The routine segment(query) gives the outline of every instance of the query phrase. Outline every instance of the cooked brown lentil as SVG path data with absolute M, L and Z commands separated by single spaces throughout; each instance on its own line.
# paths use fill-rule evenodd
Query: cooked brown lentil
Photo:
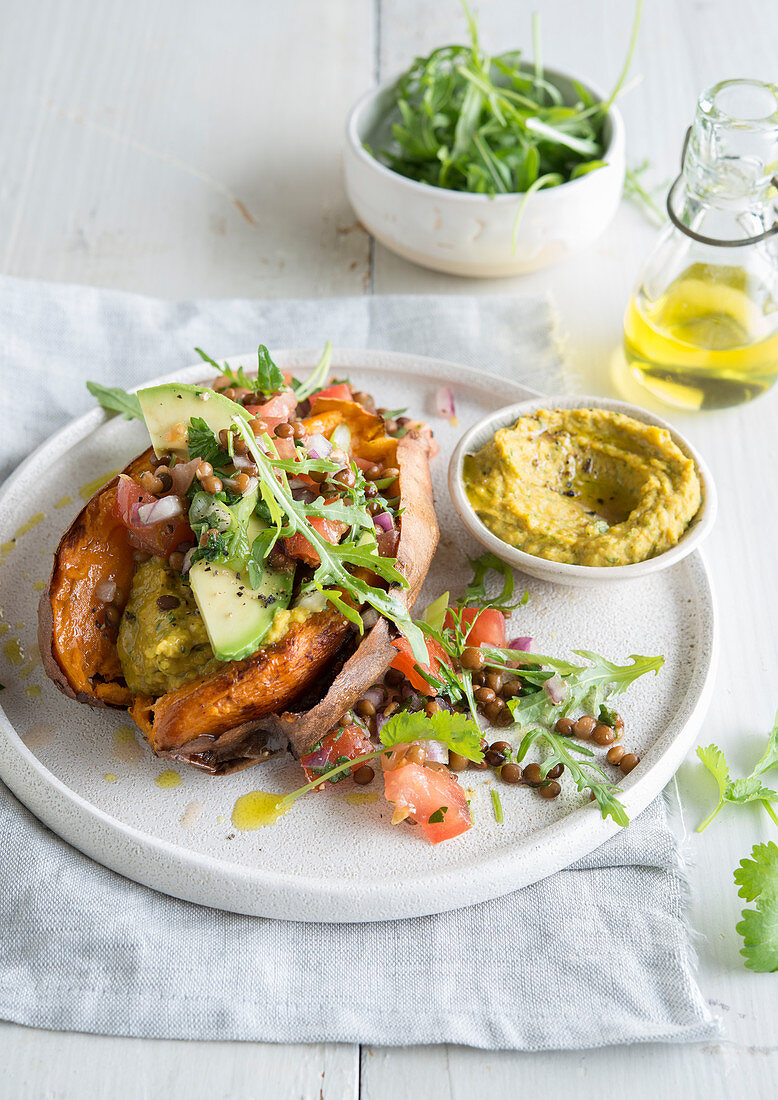
M 576 737 L 583 740 L 587 740 L 591 739 L 592 733 L 597 724 L 595 719 L 590 715 L 584 715 L 575 722 L 574 727 L 574 733 Z
M 639 763 L 640 759 L 638 755 L 633 753 L 626 753 L 620 760 L 619 765 L 623 773 L 627 774 L 633 770 Z
M 500 776 L 503 781 L 510 784 L 516 784 L 522 781 L 522 770 L 520 766 L 514 763 L 505 763 L 500 770 Z
M 359 699 L 354 708 L 357 714 L 363 717 L 373 717 L 376 713 L 376 707 L 369 699 Z
M 523 770 L 523 776 L 524 782 L 533 787 L 539 787 L 543 780 L 541 769 L 539 764 L 534 762 L 526 765 Z
M 555 724 L 555 729 L 561 736 L 570 737 L 574 735 L 574 730 L 575 724 L 573 720 L 568 717 L 560 717 Z
M 603 746 L 612 744 L 616 738 L 614 730 L 607 724 L 601 723 L 594 728 L 591 739 L 598 745 Z
M 558 763 L 547 772 L 546 778 L 550 780 L 556 780 L 564 773 L 564 766 L 562 763 Z
M 454 771 L 463 771 L 467 769 L 470 763 L 468 758 L 457 753 L 449 751 L 448 767 Z
M 618 765 L 624 756 L 625 754 L 625 749 L 623 745 L 617 744 L 611 747 L 606 755 L 606 758 L 609 764 Z
M 140 486 L 145 491 L 157 495 L 161 493 L 163 488 L 163 483 L 160 477 L 149 471 L 144 471 L 140 477 Z
M 159 610 L 164 611 L 172 610 L 178 607 L 180 602 L 177 596 L 171 594 L 167 594 L 158 597 L 156 602 Z
M 372 782 L 375 776 L 374 769 L 367 764 L 362 764 L 353 774 L 353 780 L 359 785 L 366 785 Z
M 556 781 L 552 781 L 539 787 L 539 792 L 542 798 L 551 799 L 558 797 L 561 792 L 561 785 Z
M 479 671 L 483 669 L 484 665 L 484 655 L 482 651 L 479 647 L 466 647 L 461 655 L 460 662 L 462 668 L 472 671 Z

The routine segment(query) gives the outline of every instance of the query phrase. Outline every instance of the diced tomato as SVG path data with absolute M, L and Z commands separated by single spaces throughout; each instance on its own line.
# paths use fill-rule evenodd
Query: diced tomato
M 337 765 L 338 761 L 344 762 L 341 758 L 353 759 L 373 751 L 375 747 L 370 741 L 361 727 L 350 724 L 343 729 L 327 734 L 322 740 L 317 750 L 299 758 L 309 782 Z M 351 769 L 353 773 L 360 765 L 356 765 Z
M 312 396 L 311 401 L 312 406 L 319 398 L 329 398 L 348 401 L 352 400 L 352 391 L 350 386 L 345 383 L 337 383 L 322 389 Z
M 436 689 L 426 682 L 416 669 L 417 662 L 413 656 L 411 645 L 405 637 L 401 636 L 392 640 L 392 644 L 398 651 L 398 655 L 391 661 L 391 667 L 401 672 L 406 678 L 414 689 L 423 694 L 433 696 L 437 694 Z M 434 677 L 439 677 L 441 666 L 451 667 L 451 662 L 449 656 L 440 644 L 433 639 L 427 638 L 425 640 L 430 660 L 429 665 L 418 665 L 423 671 Z
M 152 494 L 145 492 L 128 476 L 121 475 L 118 482 L 116 508 L 117 516 L 128 529 L 140 547 L 157 556 L 167 557 L 181 544 L 194 542 L 194 536 L 190 526 L 186 510 L 180 515 L 153 525 L 143 524 L 133 517 L 135 505 L 152 503 L 156 499 Z
M 461 610 L 461 620 L 464 627 L 471 627 L 467 631 L 465 640 L 469 646 L 476 647 L 484 644 L 493 647 L 502 648 L 506 646 L 506 630 L 505 619 L 501 611 L 494 609 L 482 609 L 471 607 L 467 607 Z M 454 618 L 451 611 L 446 614 L 444 626 L 447 630 L 454 627 Z
M 253 405 L 247 405 L 246 409 L 252 417 L 260 419 L 267 425 L 268 432 L 271 436 L 278 424 L 287 422 L 296 409 L 297 402 L 296 397 L 292 391 L 287 391 L 276 395 L 265 403 Z
M 287 556 L 300 559 L 313 566 L 320 565 L 320 556 L 305 536 L 298 532 L 285 540 Z M 338 543 L 343 534 L 348 530 L 348 525 L 342 521 L 316 517 L 311 517 L 309 521 L 314 530 L 326 541 L 334 545 Z M 324 505 L 332 503 L 339 498 L 331 498 L 324 501 Z
M 399 810 L 405 810 L 414 817 L 429 839 L 434 844 L 460 835 L 472 828 L 472 821 L 465 793 L 460 784 L 446 768 L 436 769 L 412 763 L 384 772 L 385 796 Z M 430 822 L 430 817 L 441 817 L 439 821 Z

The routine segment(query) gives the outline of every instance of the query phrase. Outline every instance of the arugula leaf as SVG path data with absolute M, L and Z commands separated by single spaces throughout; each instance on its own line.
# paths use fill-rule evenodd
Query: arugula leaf
M 381 729 L 381 741 L 385 749 L 420 740 L 436 740 L 446 745 L 448 749 L 478 764 L 483 758 L 480 729 L 476 723 L 465 715 L 457 712 L 439 711 L 429 717 L 422 711 L 415 712 L 399 711 L 388 720 Z
M 550 750 L 543 763 L 541 770 L 544 778 L 555 765 L 561 763 L 573 778 L 579 791 L 589 790 L 594 796 L 600 808 L 603 819 L 609 816 L 621 827 L 629 826 L 629 818 L 624 807 L 615 795 L 619 788 L 611 782 L 593 758 L 592 752 L 547 729 L 536 729 L 530 731 L 524 738 L 517 753 L 517 761 L 521 762 L 532 744 L 539 742 Z M 582 758 L 577 760 L 573 753 Z
M 514 574 L 510 566 L 491 552 L 487 552 L 474 559 L 467 558 L 473 570 L 473 577 L 466 589 L 461 604 L 468 606 L 477 606 L 508 611 L 524 605 L 529 599 L 526 591 L 519 602 L 513 604 L 509 602 L 514 594 Z M 485 582 L 488 574 L 493 571 L 500 574 L 503 580 L 503 588 L 497 597 L 488 597 Z
M 741 921 L 736 926 L 737 932 L 743 937 L 744 943 L 741 953 L 744 957 L 746 967 L 759 972 L 778 972 L 778 846 L 773 842 L 754 845 L 750 859 L 744 858 L 734 873 L 734 881 L 739 887 L 739 896 L 750 902 L 756 902 L 756 909 L 743 909 Z
M 415 659 L 426 664 L 429 658 L 422 631 L 411 618 L 407 606 L 390 591 L 377 588 L 348 572 L 342 562 L 356 559 L 365 553 L 351 544 L 331 544 L 320 536 L 307 519 L 304 505 L 294 499 L 283 474 L 281 481 L 276 475 L 279 466 L 272 441 L 266 434 L 262 438 L 267 453 L 261 449 L 247 425 L 236 417 L 233 421 L 235 429 L 244 441 L 259 471 L 261 495 L 273 515 L 276 526 L 280 526 L 281 513 L 287 517 L 291 531 L 301 533 L 319 555 L 320 563 L 314 575 L 316 586 L 363 634 L 365 625 L 356 609 L 348 608 L 337 590 L 343 590 L 356 598 L 360 604 L 367 603 L 383 616 L 393 622 L 409 641 Z M 396 570 L 392 559 L 375 557 L 367 553 L 367 565 L 376 572 L 393 573 L 389 578 L 406 588 L 409 582 Z
M 567 696 L 562 703 L 554 704 L 545 691 L 535 692 L 509 701 L 508 705 L 516 721 L 522 726 L 539 721 L 548 726 L 553 726 L 557 719 L 578 710 L 591 714 L 596 713 L 604 702 L 624 692 L 639 677 L 649 672 L 658 673 L 664 663 L 664 657 L 630 656 L 631 664 L 619 665 L 591 651 L 574 649 L 575 654 L 592 662 L 589 666 L 577 665 L 567 661 L 546 656 L 503 649 L 490 649 L 487 664 L 505 668 L 514 672 L 517 655 L 527 665 L 548 666 L 564 678 L 568 688 Z M 544 669 L 536 675 L 541 684 L 552 675 Z M 522 670 L 522 675 L 531 680 L 531 676 Z M 492 654 L 497 655 L 497 661 L 493 663 Z
M 320 361 L 305 381 L 301 382 L 295 381 L 293 387 L 298 403 L 306 399 L 314 393 L 322 388 L 327 380 L 332 357 L 332 342 L 327 341 Z
M 144 419 L 137 394 L 130 393 L 119 387 L 106 387 L 96 382 L 87 381 L 86 386 L 90 394 L 95 397 L 101 406 L 109 410 L 122 413 L 126 419 Z

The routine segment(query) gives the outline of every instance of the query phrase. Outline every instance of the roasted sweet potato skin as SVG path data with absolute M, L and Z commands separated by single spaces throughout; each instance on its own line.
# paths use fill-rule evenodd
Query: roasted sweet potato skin
M 223 774 L 267 759 L 273 745 L 289 744 L 296 754 L 304 754 L 387 668 L 395 652 L 390 643 L 389 624 L 382 618 L 356 645 L 351 627 L 331 608 L 295 625 L 276 645 L 264 647 L 243 661 L 233 662 L 158 699 L 134 697 L 125 684 L 116 650 L 115 633 L 105 628 L 95 590 L 101 581 L 114 580 L 126 601 L 134 572 L 133 549 L 126 530 L 115 515 L 117 476 L 93 496 L 64 535 L 56 550 L 52 573 L 39 607 L 39 645 L 46 673 L 67 696 L 88 705 L 127 708 L 156 754 L 189 763 L 214 774 Z M 427 572 L 438 538 L 429 472 L 430 437 L 412 431 L 399 441 L 384 435 L 382 419 L 352 403 L 325 399 L 317 403 L 310 418 L 347 419 L 362 457 L 400 468 L 401 524 L 397 564 L 410 586 L 394 593 L 411 607 Z M 124 471 L 136 480 L 149 463 L 150 449 L 132 461 Z M 305 699 L 310 704 L 295 711 L 294 702 Z

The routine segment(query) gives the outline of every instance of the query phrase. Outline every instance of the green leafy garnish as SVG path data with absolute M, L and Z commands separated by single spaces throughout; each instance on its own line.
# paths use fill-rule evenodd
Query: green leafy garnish
M 504 818 L 503 809 L 499 793 L 496 789 L 492 788 L 490 792 L 494 815 L 497 823 L 502 825 L 504 822 Z
M 474 559 L 468 558 L 473 571 L 473 578 L 466 588 L 462 601 L 466 605 L 510 611 L 527 603 L 529 595 L 526 591 L 517 603 L 510 603 L 514 593 L 514 574 L 510 566 L 491 552 L 487 552 Z M 486 590 L 486 579 L 491 572 L 496 572 L 502 577 L 503 587 L 497 596 L 490 597 Z
M 203 360 L 213 367 L 227 379 L 231 387 L 248 389 L 253 392 L 267 396 L 282 390 L 285 386 L 283 375 L 281 371 L 272 359 L 266 346 L 261 344 L 258 348 L 258 368 L 256 378 L 247 375 L 241 365 L 235 372 L 226 361 L 223 366 L 210 357 L 200 348 L 194 349 Z
M 298 403 L 304 400 L 323 387 L 327 380 L 332 357 L 332 342 L 327 341 L 320 361 L 306 380 L 302 382 L 294 382 L 294 390 Z
M 381 742 L 385 748 L 391 748 L 416 741 L 429 739 L 442 742 L 449 750 L 477 763 L 481 762 L 483 758 L 480 729 L 474 721 L 464 714 L 440 710 L 429 717 L 422 711 L 415 712 L 399 711 L 388 720 L 381 729 Z
M 717 785 L 719 797 L 716 806 L 698 826 L 697 832 L 703 831 L 727 803 L 740 804 L 756 801 L 760 801 L 774 821 L 778 824 L 778 816 L 770 803 L 778 802 L 778 792 L 763 786 L 760 776 L 770 769 L 778 766 L 778 714 L 776 714 L 774 724 L 768 738 L 768 743 L 764 753 L 749 776 L 732 780 L 726 758 L 721 749 L 714 745 L 697 748 L 697 756 L 713 777 Z
M 745 967 L 760 972 L 778 972 L 778 846 L 773 842 L 755 845 L 749 858 L 743 859 L 734 873 L 734 879 L 739 888 L 739 896 L 750 902 L 756 902 L 756 909 L 743 909 L 741 921 L 736 926 L 737 932 L 743 937 L 744 943 L 741 953 L 746 959 Z
M 120 387 L 106 387 L 96 382 L 87 381 L 86 385 L 90 394 L 95 397 L 101 406 L 111 411 L 122 413 L 126 419 L 144 420 L 137 394 L 128 392 Z
M 524 737 L 517 753 L 517 761 L 522 762 L 532 744 L 539 744 L 549 751 L 540 769 L 544 779 L 554 766 L 561 763 L 574 780 L 579 791 L 590 791 L 599 805 L 603 818 L 610 816 L 619 826 L 626 827 L 629 823 L 629 818 L 624 807 L 615 794 L 620 788 L 610 782 L 607 776 L 594 759 L 593 753 L 588 748 L 574 743 L 548 729 L 536 728 L 529 731 Z
M 409 178 L 440 188 L 494 195 L 510 193 L 530 194 L 542 187 L 560 185 L 602 165 L 605 148 L 603 129 L 608 110 L 622 89 L 632 59 L 643 2 L 638 0 L 627 56 L 616 86 L 605 102 L 597 102 L 581 85 L 575 85 L 576 101 L 568 104 L 557 86 L 545 76 L 540 57 L 538 16 L 533 17 L 534 65 L 527 64 L 517 49 L 490 58 L 481 46 L 476 21 L 463 1 L 471 44 L 440 47 L 424 58 L 417 58 L 395 86 L 393 107 L 389 119 L 391 142 L 378 130 L 375 140 L 385 145 L 376 152 L 367 150 L 389 168 Z
M 193 417 L 189 422 L 187 429 L 187 440 L 189 459 L 199 458 L 211 464 L 215 472 L 220 474 L 225 472 L 232 464 L 229 454 L 221 449 L 220 442 L 206 421 L 199 417 Z
M 284 537 L 296 533 L 302 534 L 318 554 L 320 561 L 313 578 L 315 586 L 362 634 L 365 628 L 358 610 L 342 599 L 343 591 L 356 599 L 357 605 L 367 603 L 387 619 L 393 622 L 410 642 L 415 659 L 424 663 L 428 662 L 428 654 L 422 631 L 413 621 L 404 602 L 390 591 L 371 585 L 350 573 L 343 564 L 365 565 L 380 576 L 404 588 L 408 586 L 407 579 L 397 570 L 395 560 L 374 554 L 347 541 L 337 544 L 328 543 L 310 524 L 306 505 L 294 499 L 285 476 L 284 463 L 277 459 L 274 446 L 268 435 L 261 437 L 267 453 L 261 449 L 245 423 L 236 416 L 233 421 L 234 428 L 245 442 L 259 472 L 260 492 L 273 524 Z
M 431 814 L 428 820 L 429 824 L 438 823 L 443 823 L 445 814 L 448 810 L 448 806 L 442 806 Z

